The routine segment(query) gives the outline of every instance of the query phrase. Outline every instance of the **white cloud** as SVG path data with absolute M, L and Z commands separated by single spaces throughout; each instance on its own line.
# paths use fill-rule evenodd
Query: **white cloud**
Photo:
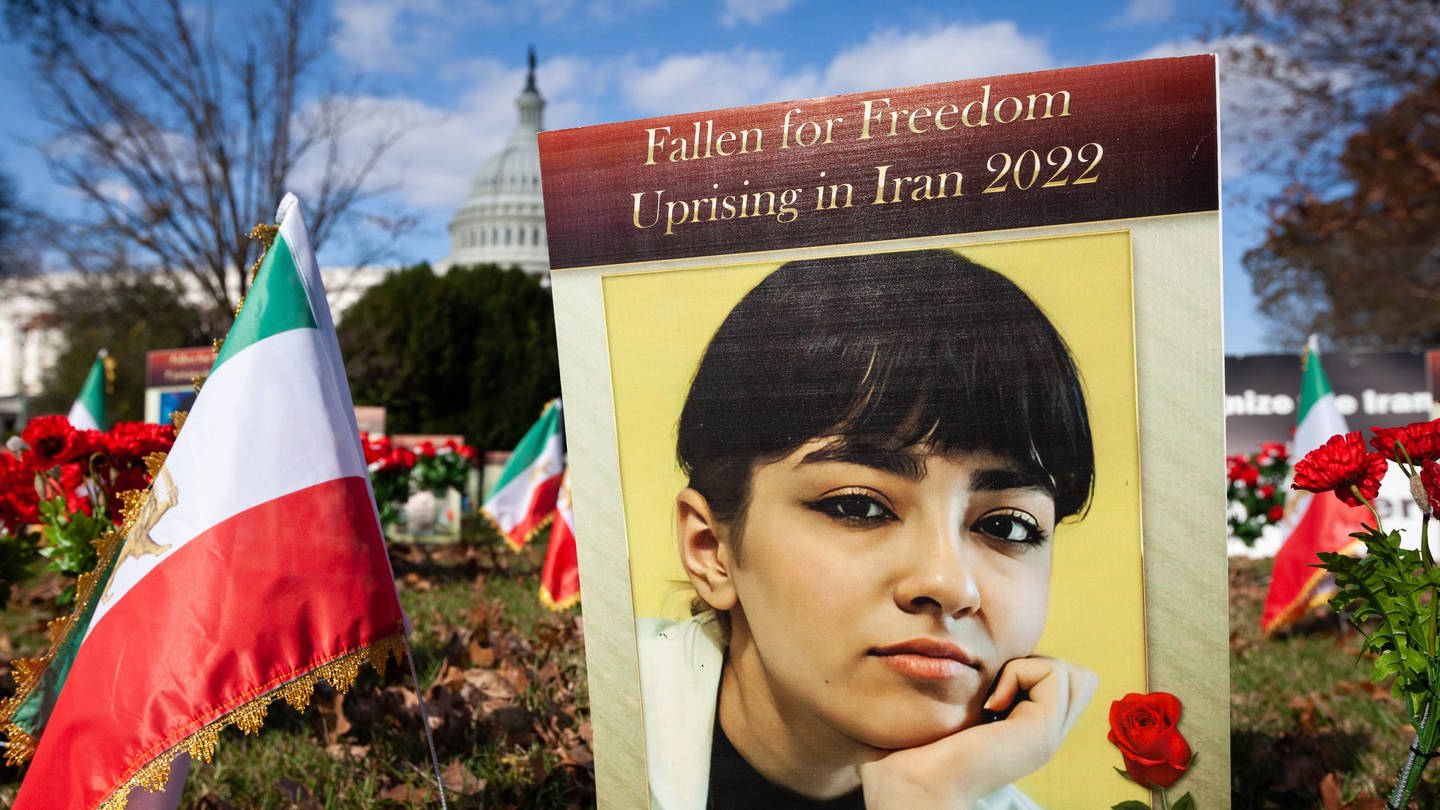
M 727 28 L 734 28 L 741 24 L 757 24 L 788 9 L 794 0 L 723 0 L 722 5 L 721 23 Z
M 1154 24 L 1166 22 L 1171 19 L 1174 13 L 1174 5 L 1173 0 L 1129 0 L 1127 7 L 1111 24 L 1121 26 Z
M 919 32 L 889 28 L 876 31 L 862 44 L 837 54 L 826 70 L 823 90 L 828 93 L 840 93 L 1053 68 L 1055 61 L 1044 40 L 1023 34 L 1010 20 L 977 25 L 952 24 L 938 29 Z
M 923 32 L 908 32 L 892 28 L 878 29 L 863 43 L 838 53 L 824 66 L 787 67 L 779 52 L 740 48 L 729 51 L 668 56 L 650 66 L 634 60 L 619 70 L 622 96 L 639 115 L 656 115 L 959 79 L 978 76 L 1037 70 L 1052 67 L 1055 61 L 1044 41 L 1023 35 L 1013 23 L 1004 21 L 973 26 L 955 24 Z
M 652 66 L 631 64 L 621 71 L 621 93 L 631 107 L 642 115 L 654 115 L 734 106 L 815 95 L 818 75 L 810 69 L 787 74 L 782 63 L 783 56 L 777 52 L 738 48 L 728 52 L 715 52 L 666 57 Z

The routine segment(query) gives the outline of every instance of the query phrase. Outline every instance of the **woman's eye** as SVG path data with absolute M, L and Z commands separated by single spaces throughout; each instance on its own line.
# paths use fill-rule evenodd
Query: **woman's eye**
M 1047 539 L 1045 533 L 1036 521 L 1029 514 L 1008 511 L 987 514 L 974 524 L 972 530 L 993 538 L 1011 543 L 1030 544 L 1038 544 Z
M 847 521 L 866 522 L 892 520 L 896 517 L 893 512 L 873 497 L 857 494 L 853 495 L 837 495 L 821 499 L 810 504 L 810 508 L 828 516 Z

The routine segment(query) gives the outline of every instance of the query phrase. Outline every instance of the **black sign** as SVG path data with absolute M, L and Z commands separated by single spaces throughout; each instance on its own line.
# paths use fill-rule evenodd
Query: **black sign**
M 1427 371 L 1427 359 L 1425 351 L 1403 352 L 1332 352 L 1322 355 L 1323 365 L 1336 396 L 1336 405 L 1352 430 L 1398 426 L 1430 418 L 1433 401 Z M 1231 454 L 1253 452 L 1263 441 L 1288 441 L 1297 422 L 1301 372 L 1298 354 L 1227 356 L 1225 362 L 1226 452 Z

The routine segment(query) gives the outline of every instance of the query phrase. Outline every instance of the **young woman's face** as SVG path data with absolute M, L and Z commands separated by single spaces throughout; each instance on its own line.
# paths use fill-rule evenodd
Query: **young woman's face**
M 1054 499 L 1015 464 L 995 454 L 859 453 L 835 449 L 833 441 L 814 440 L 780 461 L 758 467 L 751 482 L 751 496 L 731 572 L 737 603 L 732 609 L 731 669 L 747 697 L 770 702 L 780 723 L 817 724 L 872 748 L 897 749 L 928 743 L 976 722 L 989 687 L 1006 661 L 1032 653 L 1043 628 L 1047 607 L 1054 514 Z

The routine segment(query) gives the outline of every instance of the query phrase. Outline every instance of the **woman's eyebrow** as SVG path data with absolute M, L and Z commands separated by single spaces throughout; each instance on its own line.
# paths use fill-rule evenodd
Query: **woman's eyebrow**
M 925 467 L 922 458 L 911 452 L 850 446 L 843 443 L 838 443 L 817 449 L 808 453 L 799 461 L 800 465 L 815 463 L 836 462 L 855 464 L 902 477 L 914 481 L 922 480 L 925 476 Z
M 971 491 L 997 491 L 1021 489 L 1033 489 L 1053 494 L 1053 483 L 1039 470 L 1028 470 L 1016 468 L 990 468 L 975 471 L 971 477 Z

